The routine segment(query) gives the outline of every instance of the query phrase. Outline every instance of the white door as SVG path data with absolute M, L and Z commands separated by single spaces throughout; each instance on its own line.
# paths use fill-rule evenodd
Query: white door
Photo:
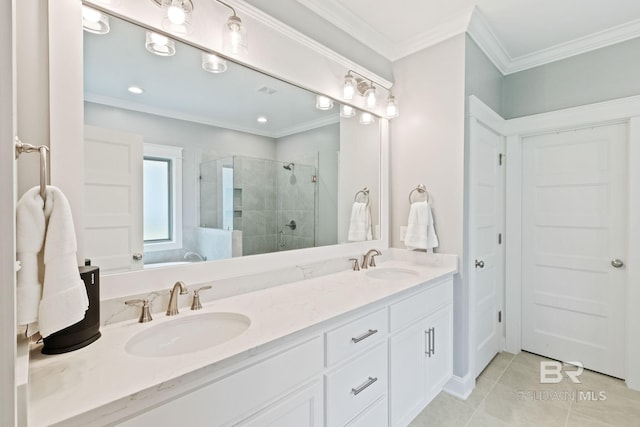
M 103 272 L 118 272 L 143 269 L 143 199 L 142 195 L 143 175 L 143 136 L 89 126 L 85 126 L 85 199 L 84 238 L 85 256 L 92 260 L 92 264 L 100 267 Z
M 469 264 L 469 280 L 471 308 L 471 333 L 475 355 L 473 371 L 476 378 L 500 350 L 502 331 L 501 325 L 502 315 L 501 311 L 504 285 L 504 168 L 505 160 L 503 154 L 504 138 L 471 117 L 470 128 L 470 171 Z
M 625 376 L 624 361 L 625 269 L 616 260 L 624 262 L 626 250 L 626 210 L 627 188 L 626 179 L 627 125 L 618 124 L 531 137 L 523 139 L 522 298 L 522 349 L 567 362 L 580 362 L 587 368 L 621 378 Z

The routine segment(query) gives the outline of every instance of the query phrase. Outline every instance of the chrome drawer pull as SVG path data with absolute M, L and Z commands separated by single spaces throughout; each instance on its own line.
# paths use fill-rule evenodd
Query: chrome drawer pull
M 352 394 L 357 395 L 363 391 L 377 381 L 379 379 L 376 377 L 369 377 L 366 383 L 361 386 L 357 388 L 352 388 Z
M 376 329 L 369 329 L 368 332 L 367 332 L 359 337 L 353 338 L 351 339 L 353 343 L 357 343 L 373 335 L 379 331 Z

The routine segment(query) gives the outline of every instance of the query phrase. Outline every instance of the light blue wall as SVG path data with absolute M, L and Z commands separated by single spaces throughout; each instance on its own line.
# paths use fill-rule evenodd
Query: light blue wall
M 487 57 L 474 41 L 467 34 L 465 46 L 465 90 L 466 102 L 470 95 L 475 95 L 497 113 L 502 115 L 503 111 L 503 77 L 501 73 Z
M 628 41 L 513 74 L 504 77 L 503 117 L 512 118 L 625 97 L 640 94 L 640 38 Z

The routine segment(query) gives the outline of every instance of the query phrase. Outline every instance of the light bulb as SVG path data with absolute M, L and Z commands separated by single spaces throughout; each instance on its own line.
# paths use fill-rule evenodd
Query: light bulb
M 388 118 L 393 118 L 398 117 L 399 113 L 399 111 L 397 103 L 394 96 L 393 95 L 389 95 L 386 108 L 386 114 Z
M 372 108 L 376 107 L 376 102 L 375 87 L 372 85 L 370 88 L 365 91 L 364 96 L 366 99 L 366 103 L 367 107 Z
M 362 112 L 360 116 L 360 118 L 359 123 L 367 125 L 370 124 L 374 123 L 375 120 L 372 114 L 367 112 Z
M 102 13 L 97 10 L 94 9 L 83 5 L 82 8 L 82 16 L 84 20 L 91 23 L 95 23 L 99 22 L 102 16 Z
M 346 100 L 352 100 L 354 96 L 356 89 L 356 82 L 354 78 L 354 77 L 349 74 L 344 77 L 346 78 L 345 79 L 343 89 L 343 99 Z
M 109 17 L 97 10 L 83 5 L 82 8 L 82 15 L 83 29 L 88 32 L 96 34 L 107 34 L 110 30 L 109 21 Z
M 150 52 L 157 55 L 162 56 L 171 56 L 175 54 L 176 50 L 174 41 L 165 36 L 151 31 L 147 31 L 146 36 L 145 48 Z
M 209 72 L 214 73 L 224 73 L 227 69 L 227 62 L 223 59 L 214 54 L 203 52 L 202 55 L 202 65 L 203 69 Z
M 349 118 L 355 116 L 356 112 L 354 108 L 348 105 L 342 105 L 341 108 L 341 117 Z
M 233 56 L 246 55 L 248 50 L 247 45 L 246 29 L 240 18 L 235 15 L 229 17 L 227 22 L 223 29 L 223 51 L 228 54 Z
M 186 21 L 186 13 L 180 5 L 176 5 L 177 2 L 175 2 L 167 9 L 167 17 L 172 24 L 179 25 L 183 25 Z
M 321 95 L 317 95 L 316 100 L 316 108 L 322 110 L 329 110 L 333 108 L 333 100 L 327 97 Z

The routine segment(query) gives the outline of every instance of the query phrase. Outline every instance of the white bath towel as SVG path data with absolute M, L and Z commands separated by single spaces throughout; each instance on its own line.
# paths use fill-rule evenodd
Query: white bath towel
M 411 203 L 411 206 L 408 221 L 408 225 L 405 237 L 405 244 L 408 248 L 415 249 L 431 249 L 437 247 L 439 244 L 435 230 L 431 208 L 427 201 Z
M 371 214 L 367 203 L 358 202 L 354 202 L 352 206 L 351 215 L 348 233 L 348 240 L 352 242 L 370 240 L 372 240 L 371 219 Z
M 83 319 L 88 306 L 88 299 L 84 284 L 79 275 L 76 256 L 77 245 L 70 205 L 64 195 L 57 187 L 48 186 L 46 192 L 46 203 L 43 211 L 38 187 L 28 190 L 19 202 L 17 214 L 18 231 L 17 236 L 18 258 L 23 266 L 18 273 L 18 293 L 18 303 L 19 311 L 18 324 L 30 323 L 33 328 L 29 328 L 29 335 L 39 330 L 43 338 Z M 37 254 L 44 244 L 44 285 L 40 285 L 37 279 L 42 274 L 38 270 Z M 37 305 L 37 318 L 34 320 L 34 309 Z M 23 310 L 22 316 L 20 312 L 21 306 Z

